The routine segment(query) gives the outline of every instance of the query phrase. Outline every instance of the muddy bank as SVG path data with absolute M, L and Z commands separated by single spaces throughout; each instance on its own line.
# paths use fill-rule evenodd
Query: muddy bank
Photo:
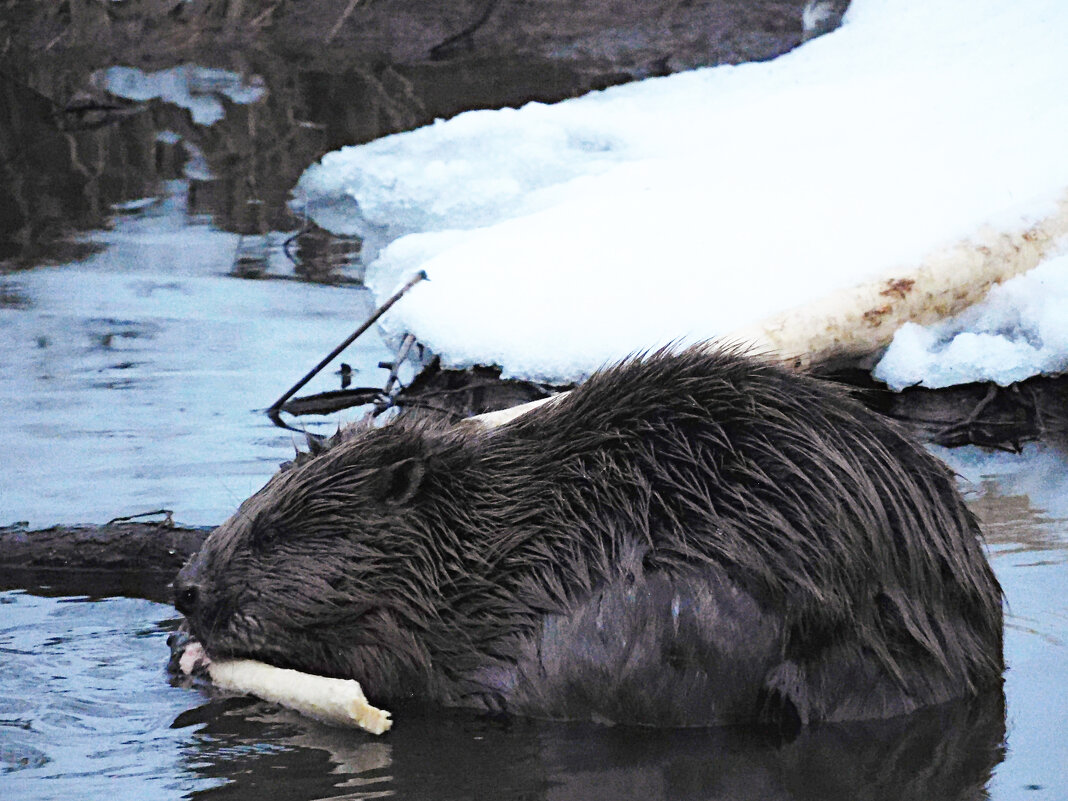
M 137 0 L 121 3 L 6 3 L 0 11 L 0 41 L 7 38 L 6 53 L 81 51 L 99 59 L 118 52 L 125 61 L 148 61 L 161 51 L 189 51 L 209 47 L 263 47 L 326 63 L 339 54 L 359 53 L 366 62 L 391 63 L 443 62 L 461 59 L 497 58 L 504 53 L 550 61 L 580 63 L 593 75 L 612 71 L 636 78 L 704 65 L 769 59 L 790 49 L 814 33 L 836 27 L 848 2 L 827 2 L 828 13 L 806 27 L 801 16 L 806 0 L 758 0 L 748 3 L 714 0 L 678 3 L 661 0 L 640 4 L 610 0 L 534 0 L 304 0 L 295 3 L 284 0 L 186 0 Z

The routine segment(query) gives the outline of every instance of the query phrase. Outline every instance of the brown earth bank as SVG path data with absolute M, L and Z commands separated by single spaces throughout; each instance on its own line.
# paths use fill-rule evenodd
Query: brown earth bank
M 614 70 L 635 78 L 699 66 L 769 59 L 790 49 L 806 38 L 801 17 L 806 0 L 651 0 L 639 3 L 628 0 L 299 0 L 64 0 L 8 0 L 0 3 L 0 55 L 76 49 L 105 56 L 151 58 L 153 52 L 256 45 L 324 61 L 355 53 L 368 62 L 407 63 L 515 55 L 587 63 L 592 71 Z M 820 28 L 835 28 L 848 2 L 828 2 L 830 13 Z

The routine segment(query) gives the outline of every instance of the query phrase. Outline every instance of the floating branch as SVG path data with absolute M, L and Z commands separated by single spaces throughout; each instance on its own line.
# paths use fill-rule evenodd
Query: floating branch
M 333 413 L 344 409 L 380 401 L 383 394 L 382 389 L 370 387 L 361 387 L 353 389 L 330 391 L 290 399 L 280 409 L 294 416 L 313 414 L 324 415 Z

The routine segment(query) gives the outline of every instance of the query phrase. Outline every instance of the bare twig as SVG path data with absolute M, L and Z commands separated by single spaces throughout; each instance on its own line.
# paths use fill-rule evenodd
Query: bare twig
M 480 15 L 471 23 L 459 32 L 451 36 L 431 48 L 429 52 L 431 59 L 436 60 L 449 57 L 451 51 L 462 43 L 469 44 L 473 34 L 487 22 L 494 11 L 500 5 L 500 0 L 488 0 Z
M 350 0 L 350 1 L 341 15 L 325 38 L 325 44 L 330 44 L 333 39 L 361 1 L 362 0 Z
M 981 414 L 996 397 L 998 388 L 995 384 L 990 384 L 985 395 L 973 408 L 965 418 L 942 429 L 935 434 L 934 441 L 939 444 L 947 444 L 956 436 L 970 432 L 977 423 Z
M 390 373 L 379 397 L 375 402 L 375 407 L 372 412 L 372 416 L 377 417 L 396 405 L 397 392 L 394 392 L 394 386 L 399 383 L 399 370 L 415 341 L 415 336 L 409 333 L 404 337 L 392 362 L 388 363 L 384 362 L 380 363 L 380 367 L 389 367 Z
M 313 395 L 294 398 L 285 403 L 281 410 L 295 416 L 310 414 L 326 415 L 344 409 L 379 401 L 382 396 L 382 390 L 377 388 L 365 387 L 325 392 Z
M 254 29 L 259 28 L 278 8 L 282 3 L 283 0 L 280 0 L 269 7 L 258 16 L 251 20 L 250 27 Z
M 282 249 L 284 254 L 294 265 L 298 265 L 298 261 L 296 257 L 290 250 L 290 246 L 304 234 L 311 230 L 311 224 L 306 217 L 300 230 L 289 237 L 283 242 Z
M 159 515 L 164 515 L 164 519 L 157 524 L 172 529 L 175 525 L 173 518 L 173 510 L 165 509 L 156 510 L 132 515 L 117 517 L 108 521 L 106 525 L 110 525 L 121 522 L 130 522 L 140 518 L 149 517 Z
M 372 325 L 417 283 L 426 279 L 425 271 L 420 271 L 399 290 L 376 310 L 364 323 L 286 392 L 267 409 L 267 413 L 272 422 L 281 427 L 288 428 L 280 419 L 279 412 L 284 403 L 317 374 Z
M 404 338 L 399 348 L 391 368 L 390 373 L 384 388 L 383 393 L 389 395 L 399 378 L 398 373 L 402 364 L 407 357 L 409 352 L 415 341 L 415 336 L 409 333 Z

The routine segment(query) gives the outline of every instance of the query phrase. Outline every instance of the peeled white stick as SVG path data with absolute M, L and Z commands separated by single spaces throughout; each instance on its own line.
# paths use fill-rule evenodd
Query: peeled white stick
M 342 726 L 356 726 L 374 734 L 381 734 L 391 728 L 390 712 L 370 706 L 358 681 L 319 676 L 288 669 L 277 668 L 258 661 L 239 659 L 223 661 L 212 661 L 208 666 L 209 675 L 216 686 L 229 691 L 253 695 L 267 701 L 281 705 L 326 723 Z

